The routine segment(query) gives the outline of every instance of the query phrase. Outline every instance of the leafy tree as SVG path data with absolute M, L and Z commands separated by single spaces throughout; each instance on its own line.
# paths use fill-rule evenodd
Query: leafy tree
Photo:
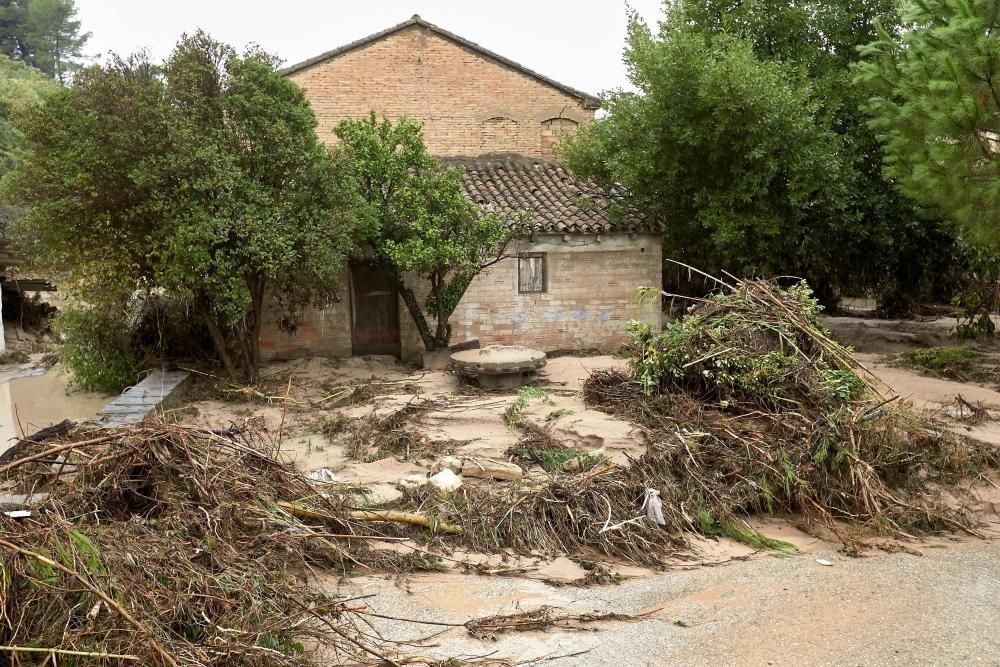
M 378 120 L 374 112 L 366 119 L 345 119 L 334 129 L 354 163 L 360 193 L 369 206 L 370 222 L 363 231 L 362 247 L 371 266 L 391 280 L 401 295 L 428 351 L 448 346 L 451 331 L 448 321 L 473 277 L 502 258 L 511 240 L 523 224 L 519 218 L 506 224 L 493 215 L 484 213 L 461 194 L 462 174 L 458 168 L 445 168 L 427 152 L 420 124 L 404 118 L 394 124 L 388 119 Z M 429 294 L 422 307 L 414 290 L 406 279 L 408 272 L 429 282 Z
M 66 83 L 70 75 L 81 68 L 80 60 L 83 56 L 83 49 L 92 33 L 81 33 L 81 23 L 77 18 L 77 9 L 74 0 L 28 0 L 24 14 L 24 25 L 27 34 L 28 60 L 31 64 L 61 82 Z
M 40 104 L 46 95 L 58 89 L 58 85 L 39 71 L 0 54 L 0 185 L 16 166 L 18 162 L 17 152 L 21 144 L 22 136 L 14 123 L 14 118 Z M 4 236 L 6 227 L 12 214 L 10 207 L 0 204 L 0 239 Z
M 866 85 L 872 96 L 866 107 L 872 118 L 870 125 L 885 144 L 886 157 L 885 172 L 909 196 L 948 215 L 962 224 L 968 238 L 995 251 L 1000 247 L 1000 44 L 1000 15 L 996 2 L 981 0 L 925 0 L 905 6 L 905 31 L 888 28 L 865 51 L 866 61 L 858 66 L 858 82 Z
M 681 115 L 648 102 L 630 112 L 653 115 L 646 121 L 651 143 L 660 131 L 668 135 L 660 147 L 680 169 L 663 181 L 655 164 L 643 172 L 647 180 L 637 184 L 611 168 L 603 176 L 630 185 L 638 203 L 648 206 L 641 196 L 654 200 L 674 198 L 690 204 L 690 211 L 722 207 L 734 219 L 741 217 L 743 207 L 760 196 L 741 187 L 742 177 L 752 178 L 761 146 L 744 145 L 746 120 L 737 114 L 725 115 L 729 104 L 717 111 L 701 87 L 682 94 L 683 79 L 679 52 L 702 52 L 709 62 L 725 62 L 737 44 L 744 50 L 742 76 L 751 85 L 739 91 L 741 102 L 752 99 L 766 106 L 774 88 L 751 74 L 761 68 L 805 103 L 806 118 L 796 113 L 800 131 L 789 136 L 787 150 L 780 152 L 781 136 L 771 139 L 767 162 L 794 174 L 809 159 L 825 162 L 825 177 L 813 200 L 785 201 L 784 209 L 771 209 L 786 222 L 769 268 L 778 273 L 794 273 L 807 277 L 824 302 L 831 303 L 842 290 L 875 289 L 883 306 L 904 310 L 911 298 L 929 296 L 928 286 L 939 284 L 940 255 L 950 259 L 957 250 L 955 239 L 935 216 L 924 213 L 914 201 L 901 194 L 882 173 L 882 150 L 861 107 L 867 98 L 853 85 L 851 67 L 859 48 L 876 37 L 876 20 L 890 26 L 900 23 L 894 0 L 681 0 L 667 4 L 668 15 L 655 39 L 640 23 L 633 26 L 626 57 L 641 98 L 671 85 L 684 106 L 701 103 L 705 116 Z M 688 242 L 680 246 L 668 238 L 666 250 L 694 262 L 737 271 L 769 272 L 768 262 L 748 261 L 741 251 L 742 244 L 723 244 L 704 233 L 716 231 L 673 216 L 664 220 L 672 231 L 680 226 Z M 705 130 L 710 123 L 724 151 L 744 150 L 746 162 L 702 164 L 702 156 L 714 141 Z M 581 147 L 569 151 L 570 165 L 589 173 L 601 156 Z M 612 121 L 624 111 L 623 100 L 632 105 L 632 96 L 617 94 L 607 99 Z M 772 224 L 752 252 L 767 259 L 773 242 Z M 907 241 L 915 236 L 940 242 L 940 254 Z M 610 154 L 627 150 L 613 138 L 603 143 Z M 768 192 L 762 206 L 784 198 L 780 190 Z M 803 146 L 791 144 L 811 133 L 812 139 Z M 589 132 L 610 132 L 596 124 Z M 704 144 L 689 145 L 696 134 Z M 590 141 L 587 130 L 578 141 Z M 733 76 L 718 69 L 714 75 Z M 683 209 L 669 213 L 691 215 Z M 614 165 L 627 160 L 617 155 Z M 751 226 L 745 234 L 756 236 Z
M 72 87 L 58 92 L 19 125 L 25 136 L 25 159 L 9 190 L 29 211 L 14 226 L 20 249 L 35 263 L 76 288 L 83 299 L 94 306 L 121 304 L 136 290 L 165 291 L 203 321 L 229 374 L 254 380 L 260 363 L 259 338 L 267 293 L 273 294 L 279 317 L 293 323 L 299 307 L 331 298 L 351 242 L 358 198 L 348 170 L 316 139 L 316 120 L 300 88 L 276 72 L 276 59 L 254 48 L 241 54 L 200 32 L 182 39 L 161 69 L 139 55 L 82 70 Z
M 794 85 L 781 64 L 759 60 L 748 41 L 731 38 L 715 38 L 686 29 L 683 22 L 664 23 L 661 35 L 656 38 L 642 22 L 632 20 L 626 54 L 636 92 L 611 93 L 606 102 L 610 117 L 585 128 L 565 150 L 571 168 L 607 183 L 622 183 L 629 189 L 632 203 L 669 225 L 666 241 L 668 253 L 707 269 L 766 274 L 787 273 L 797 268 L 800 248 L 811 223 L 831 224 L 843 201 L 834 135 L 817 124 L 819 109 L 808 88 Z
M 21 60 L 65 84 L 71 74 L 79 70 L 84 48 L 90 37 L 90 32 L 82 33 L 75 0 L 0 0 L 0 52 L 14 59 Z

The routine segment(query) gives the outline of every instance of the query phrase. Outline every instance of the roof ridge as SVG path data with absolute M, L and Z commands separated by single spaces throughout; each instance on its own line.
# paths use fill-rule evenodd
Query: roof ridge
M 421 26 L 478 54 L 533 78 L 582 100 L 587 108 L 599 108 L 601 102 L 598 97 L 554 80 L 482 46 L 425 20 L 415 13 L 410 19 L 385 29 L 282 69 L 280 73 L 286 76 L 307 68 L 391 35 L 404 29 L 414 26 Z

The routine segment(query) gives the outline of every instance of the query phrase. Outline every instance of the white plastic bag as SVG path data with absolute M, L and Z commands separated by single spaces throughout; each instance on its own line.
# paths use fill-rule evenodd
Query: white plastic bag
M 310 472 L 309 472 L 307 476 L 310 480 L 322 483 L 334 483 L 339 481 L 334 473 L 327 468 L 321 468 Z
M 647 488 L 644 503 L 647 518 L 656 524 L 662 526 L 666 525 L 662 510 L 662 502 L 659 497 L 661 493 L 657 490 L 652 488 Z

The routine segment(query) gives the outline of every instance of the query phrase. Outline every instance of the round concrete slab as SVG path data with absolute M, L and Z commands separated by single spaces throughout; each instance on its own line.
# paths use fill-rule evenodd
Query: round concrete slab
M 481 375 L 497 375 L 530 372 L 535 371 L 545 366 L 546 356 L 544 352 L 518 346 L 494 345 L 480 349 L 460 351 L 451 355 L 451 363 L 456 369 L 470 374 Z
M 454 353 L 451 357 L 451 365 L 457 372 L 470 376 L 476 377 L 480 386 L 491 388 L 517 388 L 528 382 L 535 372 L 546 364 L 546 357 L 544 352 L 517 346 L 494 345 L 479 349 L 467 350 Z

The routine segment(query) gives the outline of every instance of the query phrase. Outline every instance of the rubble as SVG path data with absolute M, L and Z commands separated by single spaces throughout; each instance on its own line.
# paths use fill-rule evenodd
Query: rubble
M 521 479 L 524 474 L 523 468 L 514 463 L 474 457 L 470 457 L 464 460 L 462 467 L 462 475 L 470 478 L 512 481 Z
M 463 482 L 460 476 L 456 475 L 451 469 L 444 469 L 430 477 L 428 481 L 430 485 L 440 492 L 449 493 L 456 491 L 462 486 Z

